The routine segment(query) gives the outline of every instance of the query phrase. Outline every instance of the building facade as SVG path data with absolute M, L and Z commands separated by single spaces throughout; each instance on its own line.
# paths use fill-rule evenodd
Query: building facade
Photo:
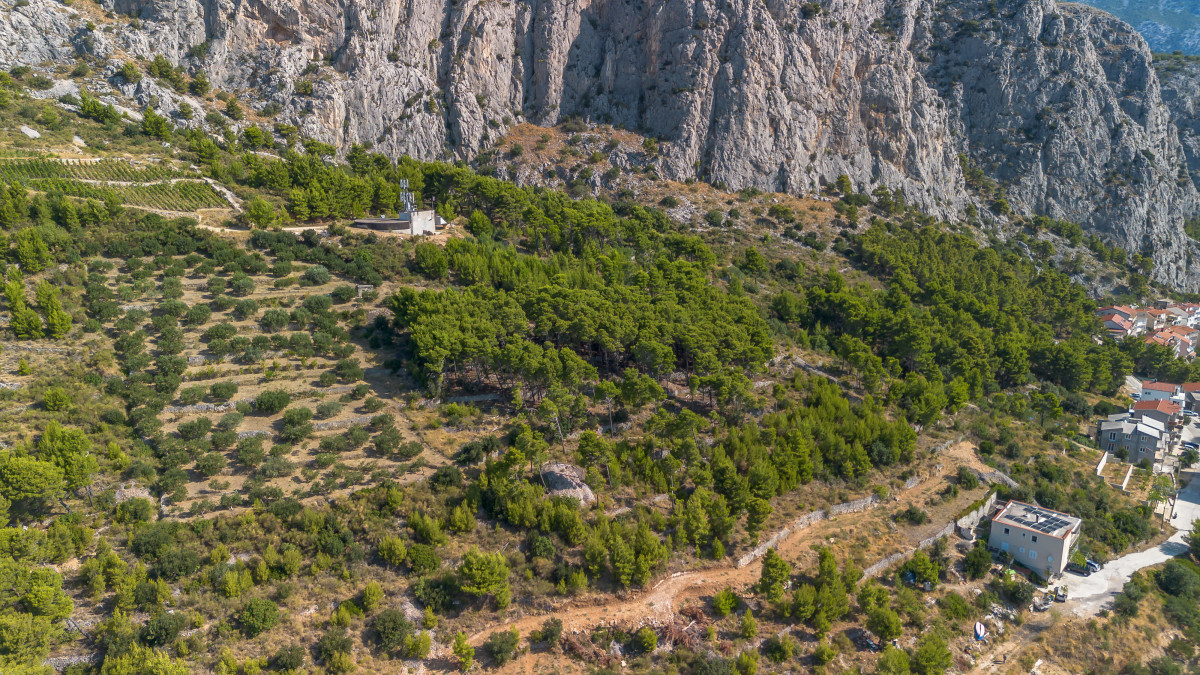
M 1143 459 L 1155 460 L 1159 450 L 1165 448 L 1169 439 L 1164 424 L 1152 418 L 1134 418 L 1125 413 L 1120 413 L 1109 417 L 1099 423 L 1096 435 L 1098 445 L 1101 450 L 1118 457 L 1122 457 L 1131 463 L 1136 463 Z
M 1082 522 L 1080 518 L 1034 505 L 1010 500 L 994 517 L 991 524 L 988 546 L 991 550 L 1010 555 L 1014 561 L 1048 579 L 1061 574 L 1069 561 L 1070 554 L 1080 534 Z

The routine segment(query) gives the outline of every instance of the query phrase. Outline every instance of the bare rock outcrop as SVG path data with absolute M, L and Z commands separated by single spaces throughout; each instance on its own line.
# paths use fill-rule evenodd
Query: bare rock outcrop
M 663 0 L 635 5 L 620 0 L 438 3 L 427 0 L 101 0 L 102 5 L 141 24 L 89 32 L 76 12 L 50 0 L 31 0 L 0 22 L 0 65 L 59 63 L 83 54 L 165 55 L 257 108 L 279 107 L 276 119 L 345 151 L 354 143 L 368 143 L 383 153 L 428 158 L 472 158 L 516 123 L 554 124 L 573 116 L 616 125 L 659 139 L 658 170 L 669 178 L 697 177 L 736 188 L 813 192 L 845 173 L 861 192 L 887 186 L 939 217 L 961 217 L 971 206 L 986 214 L 1002 198 L 1016 213 L 1070 219 L 1131 251 L 1151 253 L 1156 279 L 1190 291 L 1200 286 L 1200 277 L 1187 262 L 1198 251 L 1181 226 L 1200 211 L 1187 134 L 1162 91 L 1147 44 L 1130 26 L 1098 10 L 1052 0 L 826 0 L 798 4 L 776 0 Z M 175 105 L 173 96 L 148 85 L 130 93 L 143 104 L 153 98 Z M 999 189 L 985 196 L 973 186 L 981 176 Z

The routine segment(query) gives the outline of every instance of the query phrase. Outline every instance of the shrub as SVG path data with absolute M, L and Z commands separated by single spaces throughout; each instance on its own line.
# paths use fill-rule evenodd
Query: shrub
M 971 607 L 962 596 L 953 592 L 951 592 L 938 600 L 938 605 L 944 615 L 953 619 L 966 619 L 973 614 Z
M 749 639 L 757 636 L 758 632 L 758 627 L 757 622 L 753 616 L 752 611 L 748 609 L 743 615 L 739 625 L 739 632 L 741 637 L 745 639 Z
M 427 278 L 436 280 L 444 277 L 449 269 L 449 262 L 443 250 L 434 243 L 424 242 L 416 246 L 414 254 L 413 265 L 415 271 Z
M 184 440 L 196 440 L 202 438 L 209 433 L 212 427 L 212 421 L 206 417 L 201 417 L 193 421 L 182 423 L 178 426 L 178 432 L 180 437 Z
M 657 636 L 653 629 L 648 626 L 645 626 L 638 630 L 634 638 L 635 647 L 643 653 L 649 653 L 654 651 L 657 647 Z
M 814 661 L 819 665 L 825 665 L 832 661 L 836 654 L 834 648 L 826 642 L 822 641 L 818 645 L 813 652 Z
M 211 477 L 220 473 L 226 467 L 226 461 L 223 455 L 217 452 L 209 452 L 196 461 L 196 470 L 206 477 Z
M 519 631 L 514 628 L 506 631 L 500 631 L 492 633 L 483 645 L 494 661 L 496 666 L 502 666 L 509 662 L 514 656 L 519 642 Z
M 342 404 L 336 401 L 327 401 L 317 405 L 315 414 L 318 419 L 329 419 L 339 414 L 342 408 Z
M 286 647 L 280 648 L 270 660 L 270 664 L 273 669 L 281 671 L 295 671 L 301 668 L 304 663 L 304 656 L 305 652 L 304 648 L 298 645 L 292 645 Z
M 233 382 L 219 382 L 213 384 L 209 389 L 210 396 L 216 401 L 223 402 L 230 400 L 238 391 L 238 385 Z
M 328 270 L 323 265 L 312 265 L 305 270 L 302 276 L 303 280 L 309 285 L 322 285 L 328 283 L 332 277 Z
M 153 615 L 141 631 L 141 639 L 148 645 L 154 647 L 165 646 L 175 641 L 179 634 L 186 627 L 187 617 L 181 613 L 159 612 Z
M 53 387 L 45 391 L 43 398 L 43 405 L 46 410 L 53 412 L 65 410 L 70 405 L 70 398 L 64 389 L 60 387 Z
M 561 636 L 563 628 L 562 620 L 555 618 L 550 618 L 543 622 L 541 629 L 535 631 L 530 634 L 531 641 L 545 642 L 547 645 L 552 646 L 557 643 Z
M 385 651 L 389 651 L 403 645 L 405 641 L 414 631 L 412 623 L 407 620 L 401 611 L 394 609 L 386 609 L 381 612 L 372 624 L 378 645 Z
M 281 618 L 278 606 L 272 601 L 261 598 L 249 600 L 238 615 L 238 620 L 244 633 L 249 637 L 254 637 L 278 624 Z
M 713 609 L 716 614 L 721 617 L 728 616 L 737 606 L 739 602 L 738 596 L 728 587 L 714 595 L 712 602 Z
M 408 552 L 403 540 L 397 537 L 384 537 L 378 545 L 378 551 L 380 558 L 384 560 L 388 565 L 395 567 L 402 563 L 407 558 Z
M 794 640 L 788 634 L 781 637 L 775 635 L 766 640 L 763 647 L 765 655 L 772 661 L 776 663 L 782 663 L 792 658 L 795 652 L 796 645 Z
M 316 643 L 316 650 L 318 655 L 322 661 L 329 663 L 334 655 L 341 653 L 348 653 L 352 647 L 352 639 L 346 635 L 345 627 L 334 627 L 325 633 Z
M 867 629 L 877 636 L 881 642 L 887 642 L 898 637 L 902 633 L 903 627 L 901 619 L 896 612 L 885 606 L 874 607 L 870 612 L 866 625 Z
M 920 675 L 943 675 L 953 664 L 953 658 L 944 639 L 934 633 L 926 633 L 919 641 L 916 649 L 912 655 L 912 670 Z
M 150 501 L 147 499 L 138 497 L 126 500 L 117 506 L 116 515 L 116 519 L 117 523 L 131 524 L 135 523 L 148 522 L 153 515 L 154 509 Z
M 270 390 L 260 393 L 255 399 L 253 405 L 256 412 L 265 415 L 272 415 L 280 412 L 286 408 L 291 402 L 291 397 L 286 391 L 278 390 Z
M 181 389 L 179 396 L 179 401 L 181 405 L 193 405 L 200 402 L 203 398 L 207 387 L 200 385 L 196 385 Z
M 136 64 L 132 61 L 126 61 L 118 72 L 126 83 L 135 83 L 140 82 L 142 75 Z
M 973 580 L 983 577 L 991 568 L 993 561 L 991 553 L 987 551 L 986 547 L 980 542 L 977 546 L 970 551 L 965 558 L 964 563 L 968 578 Z
M 378 582 L 371 582 L 364 588 L 362 596 L 362 607 L 364 611 L 369 612 L 373 611 L 383 599 L 384 595 L 382 588 Z
M 434 572 L 440 567 L 442 562 L 440 556 L 433 547 L 426 544 L 415 544 L 408 548 L 407 555 L 407 559 L 411 570 L 414 575 L 421 576 Z
M 246 467 L 252 469 L 258 466 L 265 458 L 265 453 L 262 447 L 262 438 L 257 436 L 240 439 L 237 444 L 237 460 Z
M 894 518 L 898 521 L 902 521 L 914 526 L 924 524 L 929 519 L 926 513 L 914 505 L 910 505 L 907 509 L 898 513 Z

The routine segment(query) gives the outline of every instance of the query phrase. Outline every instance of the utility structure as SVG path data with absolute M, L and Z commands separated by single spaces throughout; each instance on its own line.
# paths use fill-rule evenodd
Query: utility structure
M 353 226 L 378 231 L 406 234 L 416 236 L 434 234 L 445 226 L 446 222 L 432 209 L 417 211 L 415 195 L 409 191 L 409 179 L 401 179 L 398 186 L 403 190 L 398 196 L 401 209 L 394 218 L 385 215 L 355 219 Z

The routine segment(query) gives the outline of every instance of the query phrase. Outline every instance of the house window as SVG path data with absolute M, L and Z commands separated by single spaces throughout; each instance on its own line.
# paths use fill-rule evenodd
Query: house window
M 1026 549 L 1022 546 L 1023 547 L 1019 547 L 1019 553 L 1024 554 Z
M 1047 562 L 1049 563 L 1053 563 L 1053 557 L 1052 555 L 1048 555 L 1047 558 Z
M 1009 543 L 1007 542 L 1001 542 L 1000 546 L 1000 550 L 1005 552 L 1009 550 Z
M 1008 527 L 1004 527 L 1006 528 L 1003 528 L 1003 532 L 1005 535 L 1009 535 L 1010 534 L 1010 530 Z
M 1110 432 L 1110 440 L 1114 442 L 1117 438 L 1117 433 L 1115 432 Z
M 1024 538 L 1026 537 L 1026 533 L 1024 532 L 1021 533 L 1022 538 Z
M 1031 539 L 1033 543 L 1037 543 L 1038 541 L 1038 536 L 1036 535 L 1032 535 Z

